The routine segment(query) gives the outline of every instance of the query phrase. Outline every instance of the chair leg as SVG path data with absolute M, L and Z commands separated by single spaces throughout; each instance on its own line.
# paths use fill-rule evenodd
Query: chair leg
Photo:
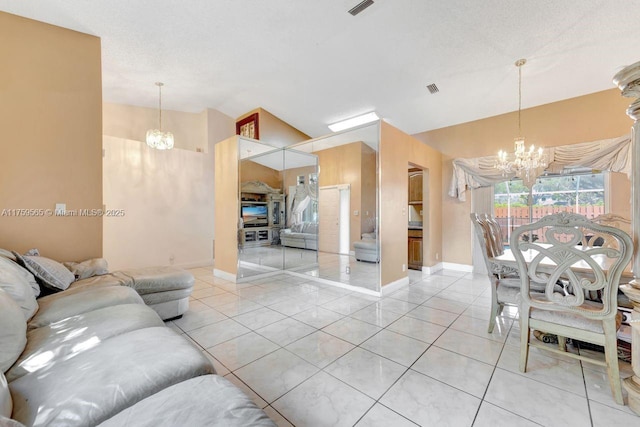
M 521 343 L 520 350 L 520 363 L 519 367 L 521 372 L 526 372 L 529 350 L 530 333 L 529 324 L 529 309 L 524 310 L 520 306 L 520 335 L 521 333 L 520 342 Z
M 559 350 L 565 352 L 567 351 L 566 341 L 566 337 L 565 337 L 558 335 L 557 337 Z
M 496 294 L 492 295 L 492 301 L 488 330 L 487 332 L 490 334 L 492 333 L 496 323 L 496 316 L 500 313 L 502 304 L 498 303 L 496 295 L 494 295 Z
M 605 355 L 609 380 L 612 394 L 616 402 L 620 405 L 624 405 L 619 368 L 619 364 L 617 350 L 617 340 L 615 319 L 603 322 L 603 326 L 605 334 Z

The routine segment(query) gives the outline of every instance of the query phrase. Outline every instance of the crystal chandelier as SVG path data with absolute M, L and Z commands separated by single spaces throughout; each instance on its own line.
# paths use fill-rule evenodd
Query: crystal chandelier
M 174 148 L 174 135 L 170 132 L 162 132 L 162 106 L 161 101 L 162 97 L 161 94 L 162 82 L 156 82 L 155 84 L 159 89 L 159 129 L 151 129 L 147 131 L 146 136 L 146 141 L 147 145 L 153 148 L 160 150 L 166 150 Z
M 542 148 L 536 150 L 532 144 L 527 151 L 525 147 L 525 142 L 524 137 L 520 136 L 515 139 L 514 145 L 515 151 L 512 155 L 500 149 L 496 162 L 495 168 L 501 171 L 504 176 L 512 174 L 522 179 L 525 185 L 530 188 L 535 182 L 536 177 L 548 166 L 548 159 Z M 526 59 L 520 59 L 514 63 L 518 68 L 519 77 L 518 88 L 518 132 L 521 136 L 521 67 L 526 63 Z

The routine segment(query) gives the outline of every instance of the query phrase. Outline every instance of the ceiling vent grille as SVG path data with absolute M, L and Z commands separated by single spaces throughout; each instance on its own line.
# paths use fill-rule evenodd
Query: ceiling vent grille
M 354 16 L 355 16 L 363 11 L 370 6 L 374 4 L 374 0 L 363 0 L 347 12 Z
M 429 84 L 427 87 L 430 93 L 433 94 L 434 94 L 439 92 L 439 88 L 435 85 L 437 84 Z

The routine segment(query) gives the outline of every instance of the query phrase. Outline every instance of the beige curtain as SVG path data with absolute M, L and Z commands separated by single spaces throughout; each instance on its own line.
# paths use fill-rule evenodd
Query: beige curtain
M 550 173 L 563 173 L 574 169 L 585 168 L 604 171 L 623 172 L 631 177 L 631 151 L 632 147 L 630 134 L 618 138 L 584 143 L 559 146 L 546 148 L 545 151 L 550 161 L 546 171 Z M 453 160 L 453 175 L 448 195 L 465 202 L 467 189 L 471 189 L 489 186 L 512 179 L 514 174 L 503 176 L 501 172 L 494 167 L 497 157 L 496 155 L 469 159 L 459 158 Z

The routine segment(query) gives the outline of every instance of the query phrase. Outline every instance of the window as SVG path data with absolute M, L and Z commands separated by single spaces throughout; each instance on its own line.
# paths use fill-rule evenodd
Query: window
M 499 183 L 494 186 L 494 215 L 501 226 L 506 244 L 508 244 L 512 230 L 524 224 L 536 221 L 547 215 L 560 212 L 573 212 L 593 218 L 605 213 L 605 173 L 599 172 L 597 173 L 576 173 L 568 175 L 539 177 L 532 189 L 532 203 L 530 208 L 528 203 L 529 193 L 528 188 L 523 185 L 522 180 L 516 179 L 510 181 Z

